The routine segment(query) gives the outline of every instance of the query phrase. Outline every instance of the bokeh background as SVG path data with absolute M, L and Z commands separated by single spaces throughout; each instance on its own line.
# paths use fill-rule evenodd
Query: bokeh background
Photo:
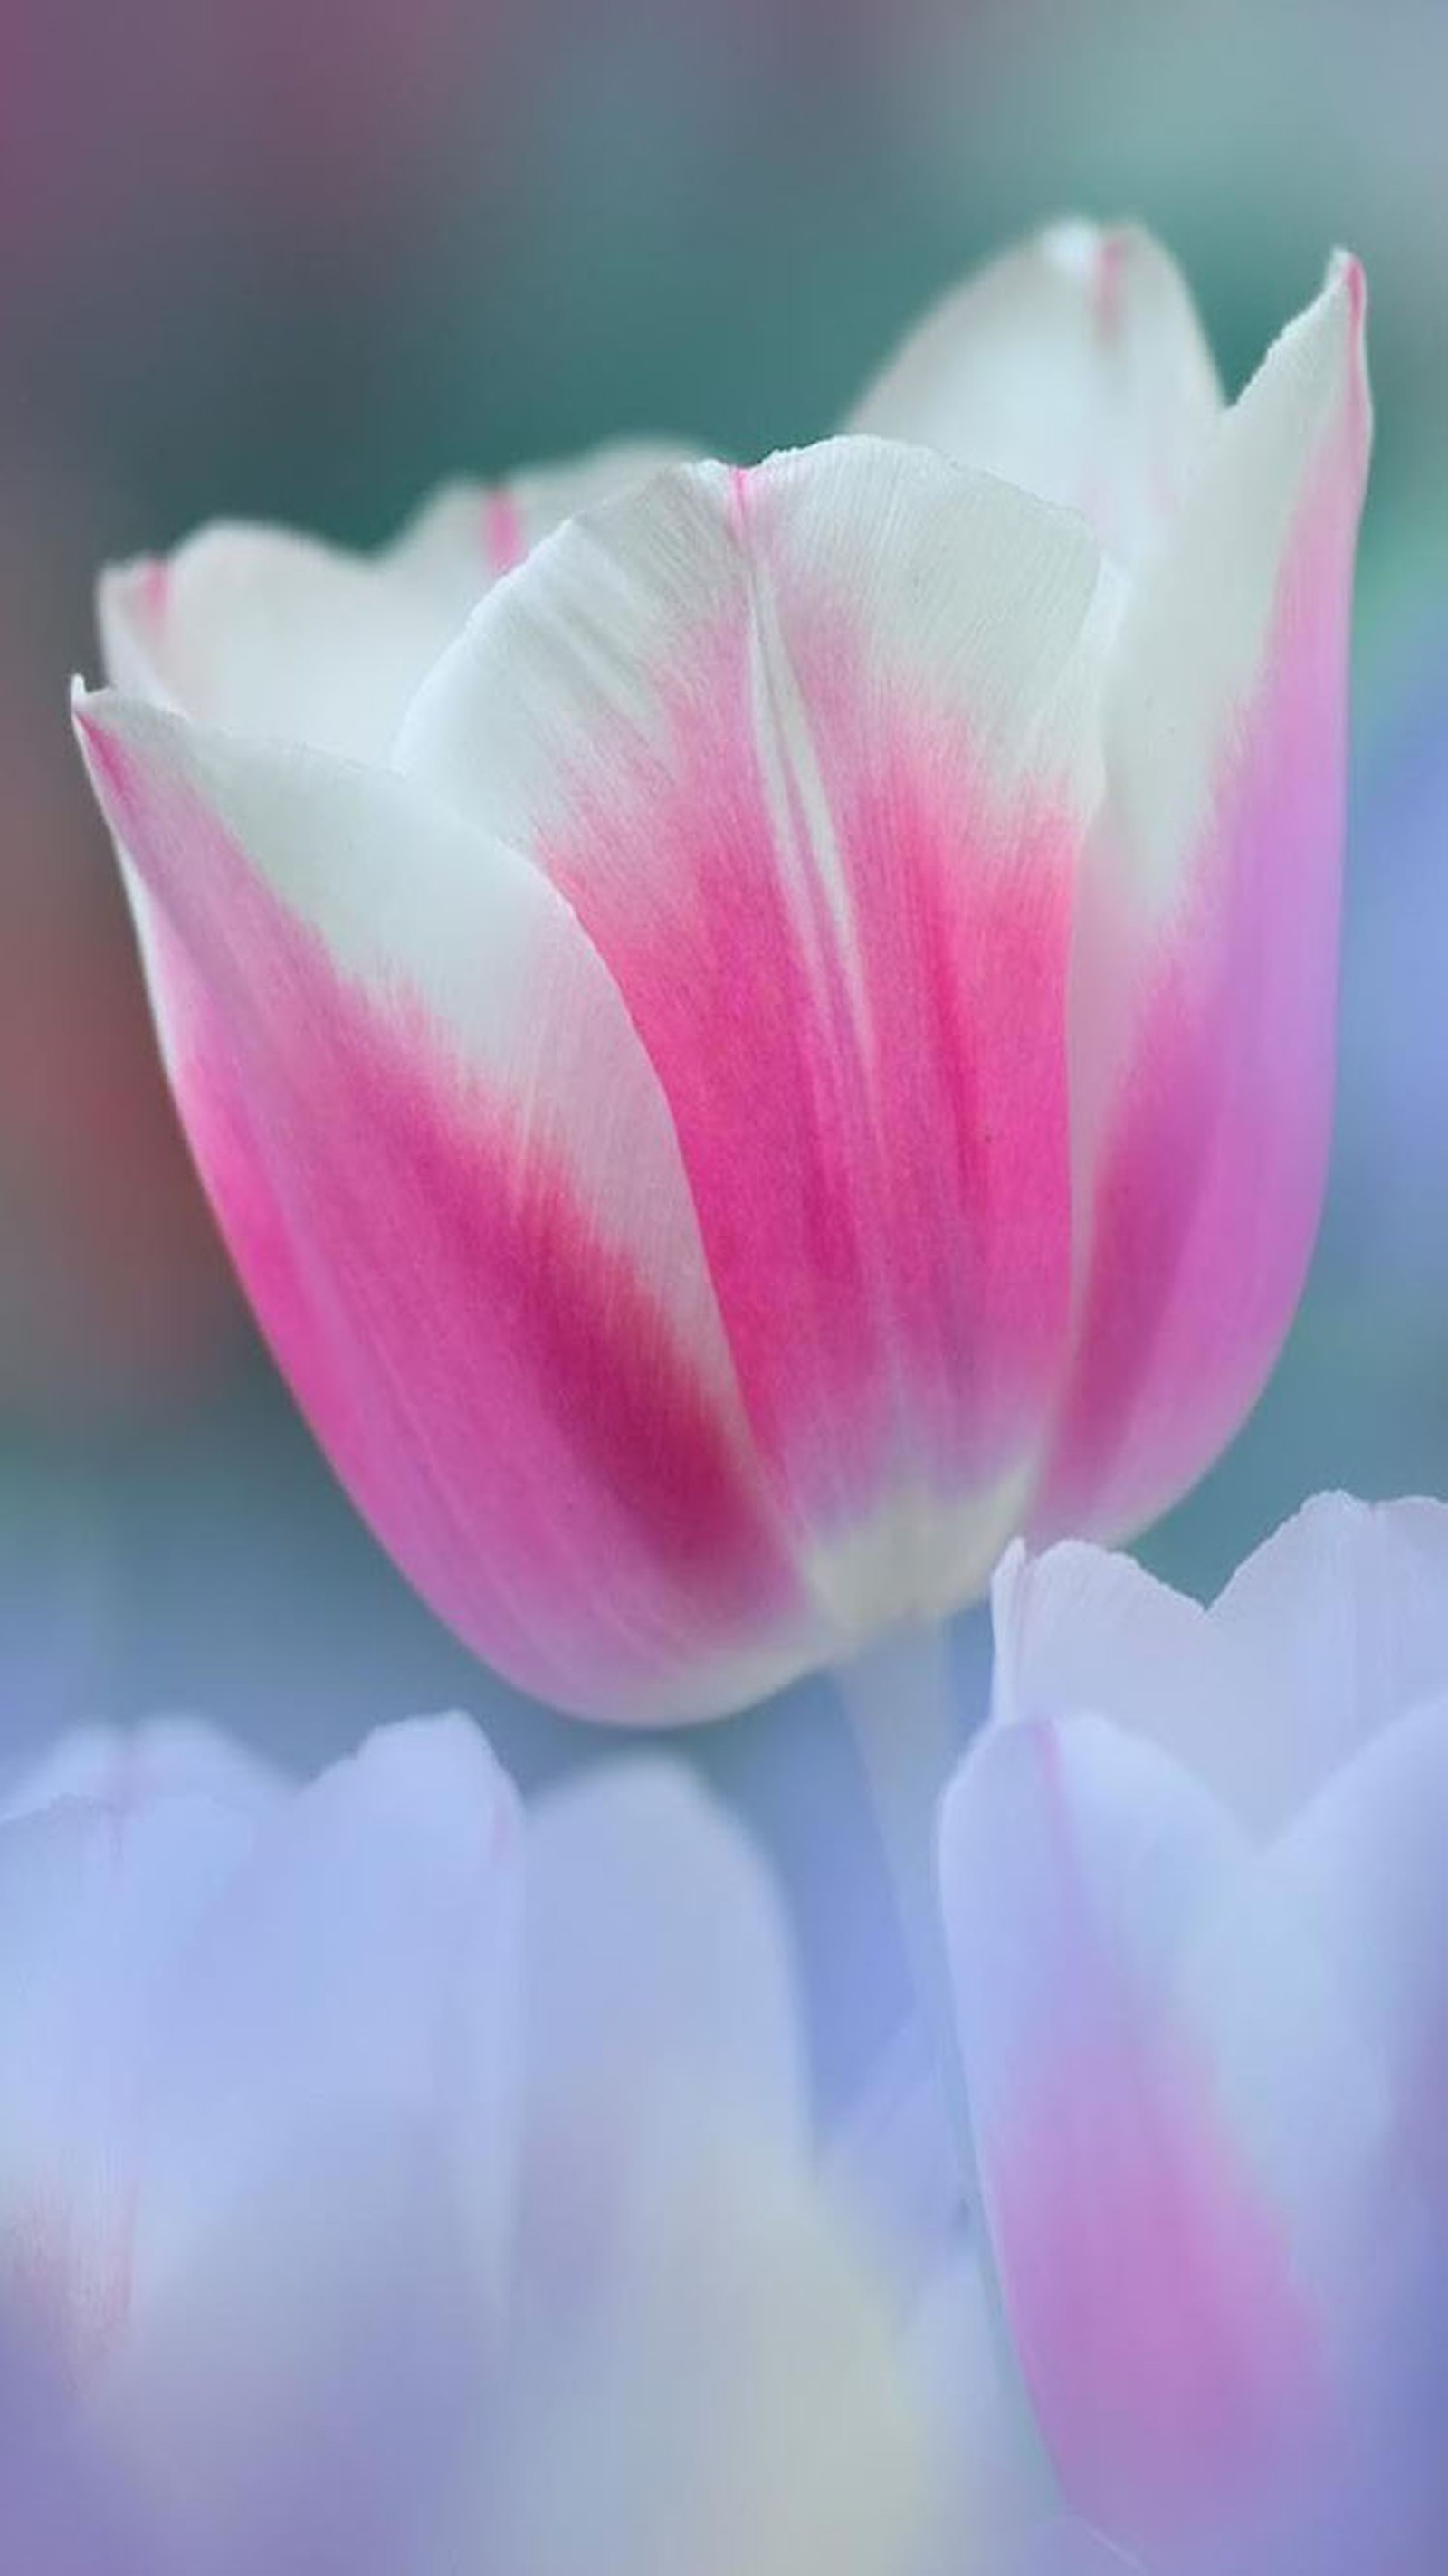
M 1437 0 L 1107 0 L 357 0 L 0 0 L 0 1759 L 81 1718 L 204 1710 L 299 1764 L 344 1748 L 377 1719 L 450 1703 L 473 1709 L 525 1784 L 608 1748 L 503 1690 L 430 1620 L 352 1517 L 291 1412 L 229 1286 L 157 1075 L 122 907 L 64 722 L 67 673 L 95 667 L 89 596 L 98 560 L 171 542 L 205 516 L 262 514 L 364 544 L 383 536 L 432 482 L 655 427 L 743 455 L 820 434 L 921 302 L 1010 234 L 1067 209 L 1145 217 L 1183 257 L 1234 386 L 1343 240 L 1367 260 L 1380 439 L 1363 556 L 1341 1102 L 1331 1201 L 1310 1289 L 1280 1374 L 1231 1455 L 1143 1550 L 1161 1568 L 1204 1589 L 1312 1487 L 1448 1491 L 1448 164 L 1448 15 Z M 850 1745 L 822 1684 L 688 1745 L 787 1863 L 814 1989 L 823 2081 L 845 2090 L 899 2004 L 900 1964 Z M 961 1631 L 962 1711 L 978 1703 L 984 1662 L 978 1622 Z

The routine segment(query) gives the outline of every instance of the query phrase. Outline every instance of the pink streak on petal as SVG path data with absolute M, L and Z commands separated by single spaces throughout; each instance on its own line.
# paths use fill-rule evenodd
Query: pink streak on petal
M 769 792 L 748 632 L 736 619 L 696 639 L 669 682 L 660 720 L 665 759 L 616 744 L 570 786 L 569 819 L 541 853 L 615 976 L 670 1102 L 752 1427 L 785 1489 L 818 1531 L 846 1523 L 903 1473 L 951 1490 L 995 1469 L 1057 1365 L 1068 1300 L 1069 1194 L 1062 1001 L 1074 849 L 1050 808 L 993 826 L 967 738 L 898 697 L 881 719 L 882 677 L 849 614 L 782 596 L 779 607 L 853 916 L 857 985 L 810 846 L 816 828 L 789 760 Z M 737 475 L 734 510 L 748 516 L 748 476 Z
M 222 895 L 252 1012 L 220 1007 L 197 974 L 183 940 L 163 919 L 156 934 L 178 1089 L 193 1149 L 230 1249 L 284 1371 L 350 1494 L 419 1589 L 477 1650 L 538 1694 L 605 1715 L 644 1715 L 646 1694 L 682 1664 L 757 1643 L 792 1611 L 795 1592 L 724 1428 L 641 1280 L 589 1227 L 564 1168 L 521 1131 L 516 1111 L 452 1068 L 422 1012 L 400 1003 L 384 1017 L 336 979 L 322 944 L 282 911 L 211 816 L 197 808 L 185 818 L 192 863 Z M 163 904 L 170 897 L 146 819 L 152 793 L 120 748 L 92 723 L 84 729 L 132 859 Z
M 1303 2449 L 1318 2404 L 1316 2350 L 1277 2235 L 1183 2070 L 1148 2062 L 1125 2046 L 1077 2049 L 1063 2032 L 1059 2060 L 1016 2098 L 1010 2135 L 994 2151 L 993 2217 L 1013 2334 L 1049 2450 L 1071 2506 L 1148 2555 L 1206 2529 L 1215 2515 L 1254 2520 L 1288 2457 Z M 1062 2137 L 1073 2142 L 1065 2168 L 1056 2161 Z
M 168 605 L 171 577 L 169 567 L 164 560 L 155 559 L 147 562 L 139 572 L 136 588 L 136 603 L 144 620 L 157 630 L 163 625 Z
M 1284 570 L 1261 694 L 1221 783 L 1212 844 L 1195 869 L 1192 899 L 1147 973 L 1137 1044 L 1098 1169 L 1093 1262 L 1084 1303 L 1075 1378 L 1036 1535 L 1079 1529 L 1119 1535 L 1151 1518 L 1211 1463 L 1262 1388 L 1300 1296 L 1320 1212 L 1331 1126 L 1345 782 L 1347 629 L 1356 480 L 1337 455 L 1308 503 Z M 1131 955 L 1140 932 L 1124 919 L 1096 925 L 1100 951 Z
M 1045 2021 L 1023 2005 L 995 2090 L 976 2105 L 989 2219 L 1013 2342 L 1067 2506 L 1164 2570 L 1213 2563 L 1209 2534 L 1271 2527 L 1330 2420 L 1319 2326 L 1293 2278 L 1281 2229 L 1213 2107 L 1208 2076 L 1171 2027 L 1169 2000 L 1140 1992 L 1131 1957 L 1103 1918 L 1100 1894 L 1088 1884 L 1056 1732 L 1032 1728 L 1046 1832 L 1038 1927 Z
M 527 541 L 518 507 L 508 490 L 500 485 L 489 492 L 483 500 L 484 549 L 493 576 L 500 577 L 522 562 L 528 551 Z

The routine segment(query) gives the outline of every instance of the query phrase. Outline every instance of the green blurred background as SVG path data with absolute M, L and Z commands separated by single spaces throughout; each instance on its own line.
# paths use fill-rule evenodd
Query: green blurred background
M 1380 447 L 1365 539 L 1341 1111 L 1332 1200 L 1310 1293 L 1281 1372 L 1238 1447 L 1145 1551 L 1175 1575 L 1207 1587 L 1313 1485 L 1448 1490 L 1448 513 L 1442 496 L 1448 405 L 1448 12 L 1435 0 L 1224 0 L 1210 9 L 892 0 L 350 0 L 0 0 L 0 1751 L 18 1754 L 64 1722 L 178 1706 L 206 1710 L 301 1762 L 348 1744 L 374 1719 L 452 1700 L 476 1710 L 525 1780 L 598 1752 L 597 1739 L 522 1705 L 441 1634 L 357 1526 L 291 1414 L 232 1294 L 164 1101 L 113 871 L 69 749 L 65 680 L 95 666 L 89 594 L 101 558 L 169 544 L 202 517 L 265 514 L 370 543 L 448 471 L 486 472 L 633 428 L 670 429 L 739 455 L 820 435 L 921 303 L 1007 237 L 1063 210 L 1145 218 L 1180 254 L 1234 388 L 1343 241 L 1367 261 Z M 898 1972 L 850 1755 L 821 1685 L 691 1748 L 791 1863 L 810 1963 L 840 2003 L 821 2017 L 826 2074 L 847 2070 L 890 2013 Z M 960 1651 L 978 1692 L 980 1638 L 967 1622 Z

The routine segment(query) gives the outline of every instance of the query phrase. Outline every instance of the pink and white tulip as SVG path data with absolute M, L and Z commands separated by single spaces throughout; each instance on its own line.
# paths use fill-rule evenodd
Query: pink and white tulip
M 451 494 L 381 559 L 359 563 L 266 530 L 217 530 L 104 586 L 109 691 L 77 699 L 76 726 L 130 885 L 164 1053 L 193 1148 L 234 1257 L 283 1367 L 345 1484 L 406 1571 L 475 1648 L 536 1693 L 586 1714 L 671 1719 L 732 1708 L 902 1618 L 941 1615 L 980 1591 L 1012 1532 L 1129 1531 L 1202 1472 L 1256 1397 L 1296 1303 L 1322 1193 L 1333 1062 L 1349 597 L 1369 434 L 1360 271 L 1344 260 L 1228 410 L 1177 272 L 1146 239 L 1068 225 L 1006 258 L 929 320 L 836 440 L 744 470 L 627 451 L 493 494 Z
M 1375 1509 L 1327 1496 L 1277 1533 L 1206 1612 L 1119 1559 L 1077 1543 L 1007 1560 L 996 1583 L 997 1716 L 950 1790 L 943 1818 L 944 1892 L 989 2251 L 1020 2376 L 1063 2507 L 1157 2576 L 1435 2576 L 1448 2560 L 1448 2485 L 1440 2420 L 1448 2346 L 1448 1873 L 1448 1506 L 1412 1502 Z M 1018 2490 L 1003 2521 L 1029 2531 L 1032 2511 Z
M 0 1815 L 0 2564 L 21 2576 L 692 2576 L 903 2576 L 929 2502 L 927 2448 L 890 2324 L 850 2233 L 813 2178 L 788 1959 L 771 1893 L 748 1847 L 684 1780 L 650 1764 L 556 1794 L 526 1820 L 479 1737 L 458 1718 L 392 1729 L 305 1788 L 292 1788 L 201 1730 L 71 1743 Z

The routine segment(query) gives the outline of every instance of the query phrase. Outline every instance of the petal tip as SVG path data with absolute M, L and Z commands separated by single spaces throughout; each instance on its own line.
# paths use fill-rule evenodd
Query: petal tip
M 1365 330 L 1368 302 L 1366 273 L 1362 262 L 1357 255 L 1340 247 L 1335 249 L 1328 264 L 1325 283 L 1326 291 L 1343 296 L 1353 331 L 1360 336 Z
M 1080 215 L 1063 218 L 1045 228 L 1038 238 L 1041 255 L 1064 276 L 1076 284 L 1096 326 L 1105 338 L 1111 336 L 1122 321 L 1131 274 L 1152 247 L 1149 236 L 1133 223 L 1121 220 L 1105 223 Z

